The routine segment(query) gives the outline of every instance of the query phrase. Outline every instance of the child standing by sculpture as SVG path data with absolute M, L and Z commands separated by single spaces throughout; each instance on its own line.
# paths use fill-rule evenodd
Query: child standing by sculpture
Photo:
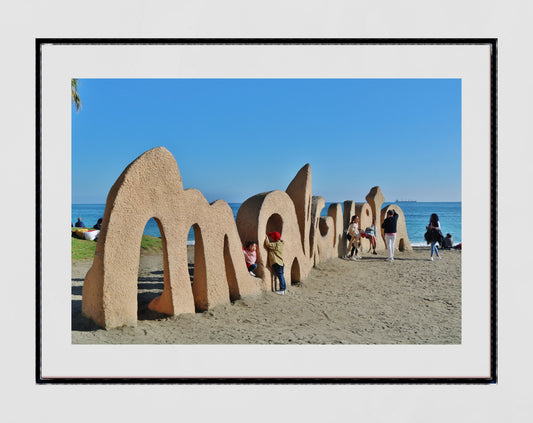
M 246 265 L 249 272 L 252 276 L 256 277 L 255 273 L 253 273 L 256 268 L 257 270 L 256 257 L 256 243 L 251 241 L 246 241 L 244 248 L 243 246 L 243 251 L 245 258 Z
M 275 290 L 276 294 L 284 295 L 286 290 L 286 284 L 284 276 L 284 272 L 283 249 L 284 243 L 279 232 L 269 232 L 265 239 L 265 246 L 268 251 L 268 260 L 271 267 L 275 274 L 279 280 L 279 290 Z M 272 240 L 271 242 L 269 238 Z

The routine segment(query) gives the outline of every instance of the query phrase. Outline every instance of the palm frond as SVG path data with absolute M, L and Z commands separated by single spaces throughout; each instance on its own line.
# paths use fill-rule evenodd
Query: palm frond
M 82 105 L 81 100 L 78 93 L 78 79 L 71 79 L 71 97 L 72 103 L 75 107 L 77 112 L 81 109 Z

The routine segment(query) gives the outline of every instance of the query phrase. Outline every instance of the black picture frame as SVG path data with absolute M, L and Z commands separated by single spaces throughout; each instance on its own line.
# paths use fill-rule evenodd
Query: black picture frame
M 497 353 L 497 329 L 498 325 L 497 310 L 497 232 L 498 228 L 497 185 L 497 50 L 498 39 L 494 38 L 443 38 L 439 39 L 423 38 L 402 39 L 390 38 L 367 38 L 355 39 L 333 38 L 324 39 L 316 38 L 299 39 L 247 38 L 230 38 L 226 39 L 198 38 L 176 39 L 154 38 L 147 39 L 139 38 L 100 38 L 66 39 L 56 38 L 39 38 L 35 40 L 36 129 L 35 140 L 36 162 L 35 196 L 36 208 L 36 263 L 35 366 L 35 380 L 37 384 L 496 384 L 498 380 Z M 136 378 L 68 378 L 62 377 L 54 378 L 42 376 L 42 326 L 41 314 L 42 300 L 41 270 L 42 264 L 42 240 L 41 236 L 42 218 L 42 119 L 42 105 L 41 98 L 42 80 L 41 67 L 43 46 L 52 44 L 57 45 L 110 45 L 141 45 L 186 44 L 196 45 L 209 44 L 282 45 L 286 44 L 299 45 L 349 45 L 353 44 L 364 45 L 483 45 L 490 46 L 490 176 L 491 227 L 490 264 L 490 352 L 490 377 L 454 378 L 362 378 L 315 377 L 257 378 L 227 377 L 221 378 Z

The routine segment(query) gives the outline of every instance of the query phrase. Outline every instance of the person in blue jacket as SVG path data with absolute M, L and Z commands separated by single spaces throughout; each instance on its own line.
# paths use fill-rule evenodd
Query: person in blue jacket
M 75 225 L 75 227 L 84 228 L 85 228 L 85 225 L 81 219 L 81 217 L 78 217 L 78 219 Z

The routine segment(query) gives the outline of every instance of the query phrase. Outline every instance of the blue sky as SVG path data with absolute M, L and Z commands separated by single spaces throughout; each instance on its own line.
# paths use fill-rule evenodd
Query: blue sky
M 108 79 L 81 79 L 78 86 L 83 108 L 78 113 L 72 107 L 72 203 L 104 203 L 110 188 L 128 164 L 144 152 L 158 146 L 165 146 L 176 158 L 185 188 L 198 188 L 210 202 L 220 198 L 228 202 L 241 202 L 258 193 L 277 189 L 284 190 L 302 166 L 310 162 L 312 173 L 313 195 L 323 196 L 327 202 L 362 201 L 372 186 L 380 185 L 388 203 L 400 198 L 420 201 L 461 201 L 461 81 L 456 79 Z

